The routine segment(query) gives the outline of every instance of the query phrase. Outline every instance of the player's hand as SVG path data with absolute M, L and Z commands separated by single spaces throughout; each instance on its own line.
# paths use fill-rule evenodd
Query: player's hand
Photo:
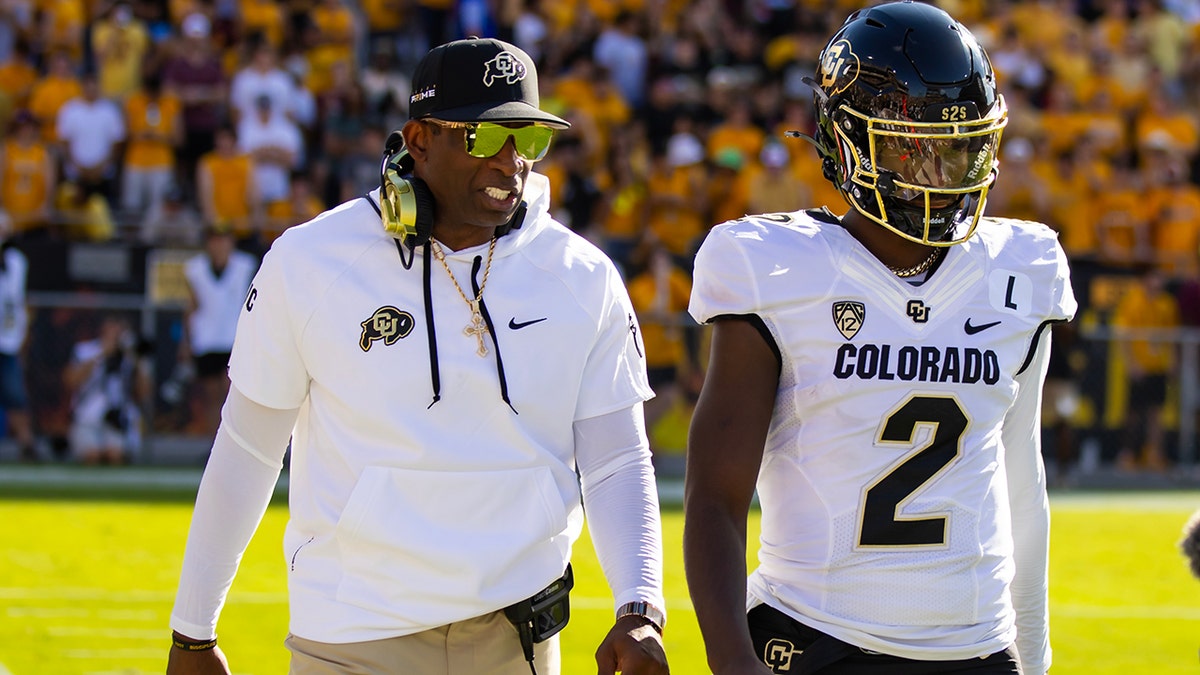
M 191 652 L 172 647 L 169 655 L 166 672 L 167 675 L 231 675 L 227 660 L 218 646 L 210 650 Z
M 613 675 L 618 672 L 627 675 L 667 675 L 669 671 L 661 635 L 648 621 L 637 616 L 624 616 L 616 622 L 598 649 L 595 655 L 598 666 L 597 675 Z

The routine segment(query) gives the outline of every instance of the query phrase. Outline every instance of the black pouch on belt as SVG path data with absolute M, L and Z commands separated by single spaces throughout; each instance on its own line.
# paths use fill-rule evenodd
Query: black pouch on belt
M 569 593 L 573 586 L 573 575 L 571 566 L 568 562 L 564 575 L 531 597 L 504 608 L 505 617 L 517 628 L 526 660 L 530 663 L 531 671 L 537 673 L 533 668 L 533 644 L 542 642 L 561 631 L 569 622 Z

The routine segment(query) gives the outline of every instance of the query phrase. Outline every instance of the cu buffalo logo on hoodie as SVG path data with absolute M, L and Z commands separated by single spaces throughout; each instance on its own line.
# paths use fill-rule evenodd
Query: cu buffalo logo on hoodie
M 415 324 L 415 320 L 411 314 L 391 306 L 385 306 L 376 310 L 372 316 L 360 324 L 362 331 L 359 343 L 360 348 L 365 352 L 369 351 L 373 342 L 382 340 L 385 346 L 390 346 L 398 340 L 407 336 L 412 330 Z

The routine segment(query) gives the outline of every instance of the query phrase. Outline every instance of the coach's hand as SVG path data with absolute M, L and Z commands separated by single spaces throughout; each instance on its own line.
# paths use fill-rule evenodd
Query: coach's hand
M 166 675 L 231 675 L 227 660 L 219 647 L 201 651 L 192 651 L 171 647 L 166 670 Z
M 632 615 L 623 617 L 616 622 L 596 652 L 598 675 L 613 675 L 618 672 L 627 675 L 667 675 L 669 670 L 661 635 L 647 620 Z

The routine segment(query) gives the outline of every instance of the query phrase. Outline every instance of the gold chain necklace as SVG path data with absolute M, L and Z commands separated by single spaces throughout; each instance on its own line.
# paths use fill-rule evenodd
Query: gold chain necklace
M 935 247 L 926 259 L 913 266 L 905 268 L 899 268 L 889 265 L 886 266 L 897 276 L 901 278 L 907 278 L 915 276 L 924 272 L 930 268 L 940 255 L 941 251 L 941 247 Z
M 433 255 L 438 259 L 449 276 L 455 288 L 471 310 L 471 322 L 464 328 L 463 335 L 475 337 L 478 343 L 476 354 L 481 357 L 485 357 L 488 351 L 484 341 L 484 335 L 488 333 L 488 328 L 483 320 L 480 308 L 481 298 L 489 276 L 494 250 L 496 243 L 496 238 L 492 238 L 489 245 L 487 259 L 484 273 L 478 292 L 473 300 L 468 298 L 447 263 L 444 252 L 440 244 L 435 240 L 430 240 Z

